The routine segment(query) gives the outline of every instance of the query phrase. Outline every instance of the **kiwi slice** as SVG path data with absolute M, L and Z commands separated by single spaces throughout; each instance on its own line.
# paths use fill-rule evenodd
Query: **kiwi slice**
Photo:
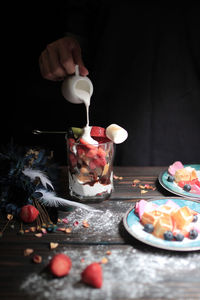
M 75 127 L 71 127 L 72 130 L 75 138 L 78 139 L 83 133 L 83 129 L 81 128 Z

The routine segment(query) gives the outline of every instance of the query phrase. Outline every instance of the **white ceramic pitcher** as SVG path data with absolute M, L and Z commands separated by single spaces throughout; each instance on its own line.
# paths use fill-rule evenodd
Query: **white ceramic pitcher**
M 90 79 L 86 76 L 80 76 L 79 73 L 79 67 L 77 64 L 75 67 L 75 75 L 68 76 L 63 82 L 62 85 L 61 89 L 62 93 L 65 99 L 72 103 L 77 104 L 83 103 L 83 101 L 79 98 L 77 89 L 80 90 L 82 90 L 88 92 L 90 96 L 91 97 L 93 93 L 93 85 Z

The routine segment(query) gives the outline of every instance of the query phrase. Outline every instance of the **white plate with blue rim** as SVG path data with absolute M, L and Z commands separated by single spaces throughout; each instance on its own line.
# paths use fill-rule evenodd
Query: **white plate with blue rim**
M 200 200 L 200 194 L 189 192 L 186 191 L 182 188 L 177 185 L 176 182 L 169 182 L 168 180 L 169 174 L 167 170 L 163 171 L 165 172 L 161 172 L 158 178 L 159 182 L 163 187 L 165 189 L 176 195 L 193 199 L 195 198 Z M 193 165 L 184 165 L 184 167 L 190 166 L 196 170 L 197 176 L 200 182 L 200 166 L 199 164 L 195 164 Z
M 180 242 L 175 240 L 171 241 L 164 240 L 156 237 L 152 234 L 144 231 L 144 227 L 140 222 L 138 215 L 135 212 L 135 207 L 128 210 L 124 216 L 123 221 L 124 226 L 131 236 L 142 242 L 151 246 L 163 249 L 175 251 L 193 251 L 200 250 L 200 232 L 196 239 L 192 240 L 188 238 L 184 238 L 184 240 Z M 148 200 L 158 205 L 162 205 L 166 203 L 170 199 L 181 207 L 187 206 L 198 213 L 198 218 L 197 222 L 198 222 L 200 226 L 200 204 L 198 201 L 189 199 L 179 198 L 163 198 L 165 199 L 152 200 Z

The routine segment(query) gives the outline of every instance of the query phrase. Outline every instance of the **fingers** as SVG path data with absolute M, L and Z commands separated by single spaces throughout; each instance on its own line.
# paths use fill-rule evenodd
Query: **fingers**
M 59 80 L 63 79 L 66 75 L 66 72 L 62 65 L 60 64 L 59 57 L 57 53 L 56 47 L 52 44 L 51 44 L 47 46 L 47 47 L 42 53 L 39 59 L 39 63 L 41 74 L 45 79 L 52 80 Z
M 75 63 L 72 54 L 73 45 L 67 40 L 60 44 L 60 45 L 58 48 L 58 54 L 60 63 L 64 69 L 67 75 L 71 75 L 74 74 L 75 70 Z
M 46 48 L 41 54 L 39 59 L 39 63 L 41 74 L 45 79 L 52 80 L 61 80 L 65 77 L 69 75 L 74 74 L 75 70 L 75 65 L 78 64 L 79 68 L 80 75 L 84 76 L 88 75 L 88 71 L 83 62 L 82 59 L 80 46 L 76 40 L 70 37 L 66 37 L 49 44 Z

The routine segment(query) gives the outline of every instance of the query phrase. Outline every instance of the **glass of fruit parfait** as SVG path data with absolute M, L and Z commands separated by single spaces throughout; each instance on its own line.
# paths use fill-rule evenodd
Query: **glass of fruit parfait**
M 114 143 L 106 135 L 104 127 L 92 126 L 89 130 L 89 134 L 92 140 L 85 138 L 84 133 L 85 127 L 84 129 L 72 127 L 68 131 L 66 136 L 67 146 L 68 169 L 69 185 L 69 193 L 71 198 L 78 201 L 85 202 L 101 201 L 109 198 L 113 189 L 113 169 L 114 147 Z

